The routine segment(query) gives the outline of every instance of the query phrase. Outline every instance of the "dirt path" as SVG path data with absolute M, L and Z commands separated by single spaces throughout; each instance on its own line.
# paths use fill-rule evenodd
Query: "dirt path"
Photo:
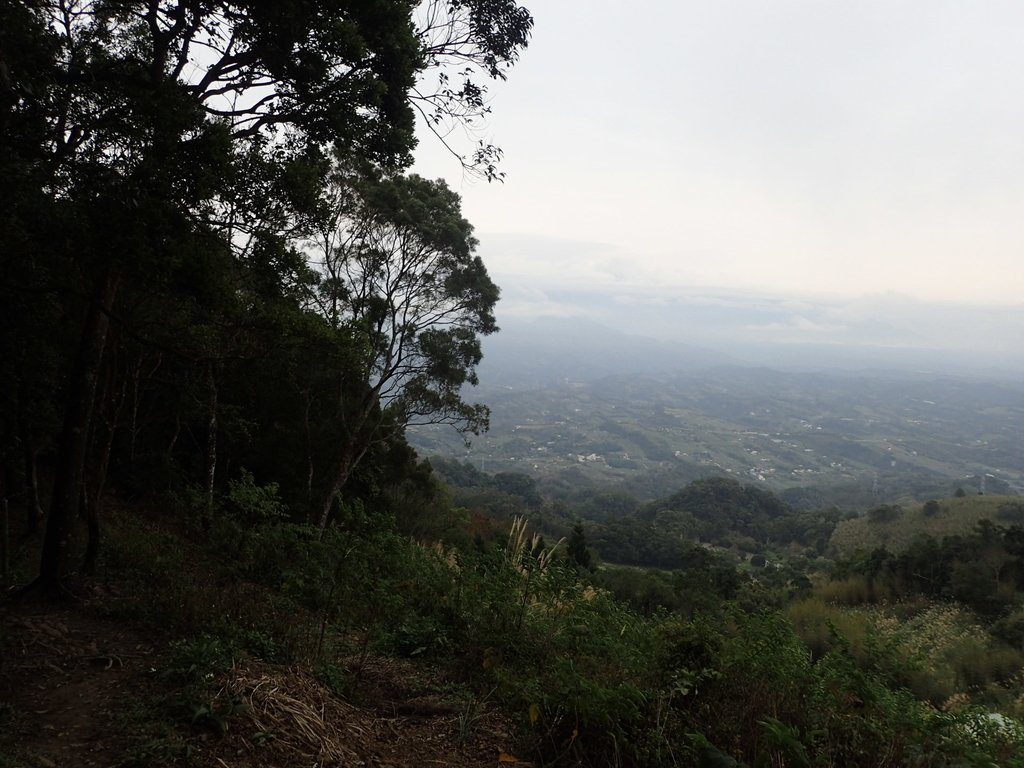
M 145 672 L 151 667 L 155 651 L 152 646 L 120 624 L 93 616 L 75 607 L 52 607 L 25 605 L 0 607 L 3 647 L 0 669 L 0 703 L 6 706 L 3 745 L 7 755 L 37 768 L 104 767 L 121 765 L 128 749 L 128 737 L 121 715 L 146 688 Z
M 528 765 L 511 755 L 512 728 L 495 707 L 438 696 L 413 668 L 394 660 L 381 660 L 368 671 L 357 706 L 337 696 L 301 668 L 251 662 L 239 663 L 215 683 L 214 705 L 230 708 L 233 713 L 223 721 L 223 733 L 181 724 L 139 722 L 157 691 L 151 670 L 162 663 L 162 648 L 120 623 L 93 615 L 86 607 L 0 606 L 0 766 L 15 768 L 96 768 L 172 764 L 167 754 L 146 757 L 139 744 L 140 728 L 177 728 L 177 743 L 190 745 L 189 765 L 204 768 L 322 768 L 332 767 L 399 768 L 406 766 L 466 766 Z

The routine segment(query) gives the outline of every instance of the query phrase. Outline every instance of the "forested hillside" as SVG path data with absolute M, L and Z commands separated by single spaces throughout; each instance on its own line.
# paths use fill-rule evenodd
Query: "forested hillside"
M 446 183 L 410 173 L 417 132 L 441 143 L 469 179 L 501 180 L 501 151 L 474 132 L 491 107 L 489 84 L 507 77 L 532 36 L 532 15 L 510 0 L 234 3 L 185 1 L 0 3 L 0 375 L 0 768 L 319 765 L 786 766 L 1024 766 L 1024 525 L 1018 501 L 1019 388 L 993 384 L 979 407 L 976 388 L 918 382 L 894 408 L 891 383 L 846 382 L 863 396 L 849 411 L 807 393 L 838 380 L 736 370 L 698 386 L 685 376 L 666 383 L 623 376 L 537 393 L 476 397 L 483 340 L 497 331 L 498 292 L 459 196 Z M 428 460 L 411 445 L 441 445 L 431 426 L 465 437 L 485 434 L 495 412 L 492 452 Z M 517 397 L 530 403 L 522 418 L 498 410 Z M 761 397 L 773 388 L 781 414 Z

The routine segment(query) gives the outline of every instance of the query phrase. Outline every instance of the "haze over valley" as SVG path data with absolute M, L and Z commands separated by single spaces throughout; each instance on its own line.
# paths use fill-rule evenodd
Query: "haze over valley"
M 424 454 L 463 458 L 490 472 L 518 471 L 549 479 L 578 477 L 591 484 L 624 487 L 647 499 L 665 494 L 696 478 L 720 474 L 775 490 L 794 503 L 862 507 L 880 501 L 948 495 L 959 485 L 976 492 L 1015 492 L 1024 489 L 1024 385 L 1008 371 L 1020 361 L 991 354 L 883 347 L 771 343 L 708 347 L 625 333 L 591 320 L 572 318 L 510 319 L 501 333 L 488 339 L 475 396 L 491 408 L 491 429 L 465 446 L 459 434 L 442 427 L 412 429 L 411 441 Z M 746 316 L 772 311 L 754 307 Z M 728 325 L 738 334 L 739 319 Z

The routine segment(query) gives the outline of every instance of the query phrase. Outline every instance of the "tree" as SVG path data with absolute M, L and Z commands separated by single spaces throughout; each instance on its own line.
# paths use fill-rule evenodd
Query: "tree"
M 301 205 L 315 203 L 316 193 L 281 210 L 266 193 L 265 173 L 301 161 L 316 174 L 326 150 L 394 170 L 408 164 L 414 144 L 414 99 L 430 96 L 457 118 L 462 104 L 471 110 L 482 92 L 470 73 L 460 89 L 415 90 L 418 76 L 428 68 L 458 61 L 493 78 L 514 61 L 528 37 L 533 19 L 509 0 L 435 0 L 427 5 L 434 30 L 446 25 L 457 34 L 428 37 L 412 15 L 417 4 L 402 0 L 351 3 L 340 0 L 302 0 L 294 3 L 175 0 L 117 0 L 95 4 L 78 0 L 46 0 L 33 4 L 4 3 L 0 11 L 0 170 L 46 217 L 22 205 L 0 221 L 17 239 L 13 260 L 46 259 L 46 279 L 28 287 L 61 306 L 57 313 L 76 339 L 63 352 L 65 371 L 54 378 L 52 397 L 63 402 L 52 497 L 39 575 L 33 586 L 58 592 L 67 560 L 72 522 L 77 516 L 112 325 L 119 324 L 124 296 L 162 293 L 192 299 L 180 286 L 180 274 L 213 252 L 235 257 L 237 272 L 255 280 L 264 294 L 285 292 L 298 280 L 286 246 Z M 217 286 L 232 300 L 246 291 L 244 282 Z M 215 392 L 214 351 L 204 357 L 211 392 Z M 216 397 L 206 423 L 215 435 Z M 28 316 L 16 318 L 18 328 L 32 324 Z
M 576 566 L 583 569 L 591 569 L 591 554 L 587 546 L 584 530 L 581 522 L 577 521 L 573 527 L 572 531 L 567 544 L 567 553 L 571 562 Z
M 339 417 L 344 436 L 333 464 L 332 481 L 321 507 L 319 527 L 326 528 L 334 500 L 370 446 L 394 430 L 425 424 L 450 424 L 462 432 L 477 434 L 487 426 L 488 412 L 484 406 L 463 401 L 462 387 L 477 384 L 475 369 L 481 358 L 480 337 L 497 331 L 493 310 L 499 294 L 476 251 L 471 225 L 461 215 L 459 197 L 440 181 L 430 181 L 417 176 L 384 176 L 370 172 L 356 175 L 338 173 L 335 183 L 339 205 L 310 247 L 310 257 L 323 278 L 310 302 L 357 352 L 349 369 L 338 371 Z
M 881 504 L 868 510 L 866 514 L 868 521 L 872 523 L 885 523 L 894 521 L 900 518 L 902 514 L 902 509 L 899 505 Z
M 508 0 L 433 0 L 419 6 L 418 31 L 424 57 L 436 75 L 432 89 L 421 84 L 414 89 L 412 104 L 420 112 L 427 126 L 470 173 L 492 180 L 505 177 L 496 168 L 502 154 L 500 148 L 479 139 L 470 159 L 460 154 L 449 139 L 457 127 L 472 128 L 490 109 L 487 100 L 487 90 L 480 77 L 505 80 L 505 71 L 517 60 L 519 51 L 527 45 L 533 22 L 530 12 Z M 447 70 L 456 71 L 454 84 Z
M 489 480 L 495 488 L 508 494 L 520 497 L 525 505 L 535 510 L 539 510 L 543 504 L 543 500 L 537 488 L 536 480 L 528 475 L 516 472 L 498 472 Z

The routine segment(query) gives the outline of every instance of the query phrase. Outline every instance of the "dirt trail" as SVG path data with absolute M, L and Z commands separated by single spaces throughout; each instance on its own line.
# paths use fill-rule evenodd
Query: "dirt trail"
M 235 702 L 237 711 L 224 720 L 224 733 L 178 724 L 179 736 L 190 744 L 189 765 L 201 768 L 330 768 L 401 768 L 405 766 L 466 766 L 529 765 L 510 755 L 511 727 L 493 707 L 454 702 L 436 694 L 411 669 L 394 660 L 381 660 L 365 674 L 357 706 L 336 696 L 303 669 L 255 662 L 240 663 L 216 681 L 216 703 Z M 0 607 L 0 756 L 17 768 L 108 768 L 149 764 L 139 753 L 137 722 L 125 718 L 135 705 L 154 697 L 156 682 L 149 672 L 161 664 L 163 648 L 121 623 L 95 616 L 84 606 L 51 607 L 15 604 Z
M 38 768 L 97 767 L 115 766 L 122 762 L 128 746 L 127 735 L 119 713 L 146 689 L 145 673 L 152 665 L 155 648 L 122 625 L 90 615 L 76 607 L 56 607 L 29 605 L 0 606 L 0 621 L 3 625 L 3 655 L 0 667 L 0 703 L 6 704 L 4 743 L 7 752 Z

